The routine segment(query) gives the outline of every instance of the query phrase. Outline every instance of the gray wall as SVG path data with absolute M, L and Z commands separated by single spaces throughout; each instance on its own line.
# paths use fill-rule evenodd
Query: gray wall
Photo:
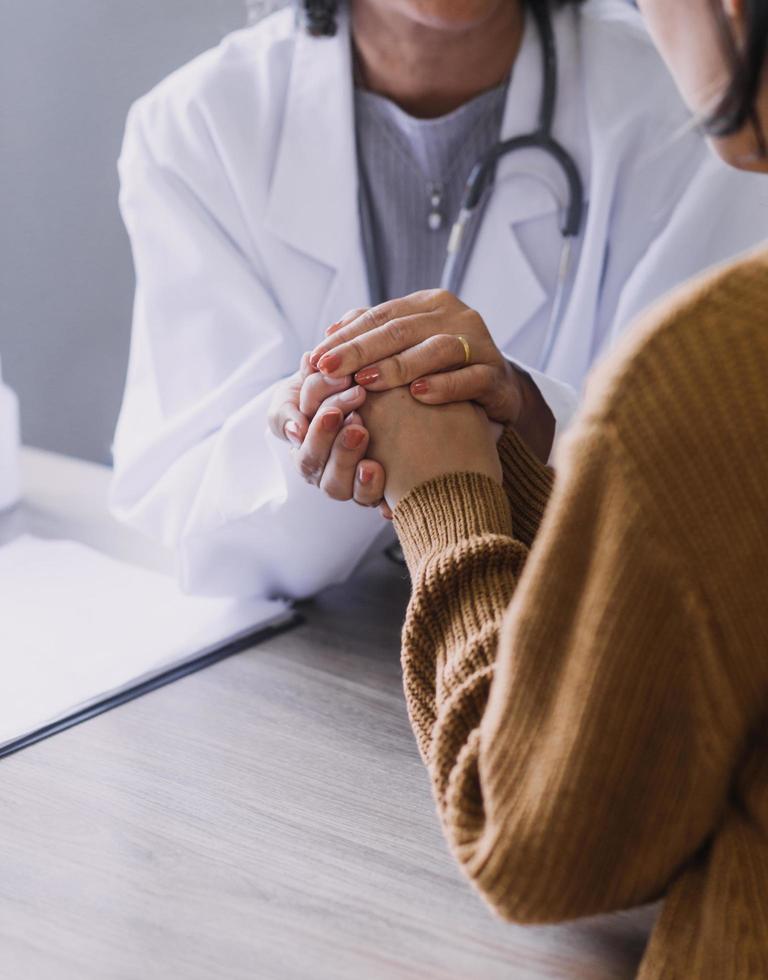
M 245 0 L 0 0 L 0 352 L 4 375 L 21 399 L 23 439 L 26 443 L 106 463 L 122 391 L 128 348 L 133 281 L 129 249 L 117 209 L 116 165 L 124 120 L 130 103 L 170 71 L 246 22 Z

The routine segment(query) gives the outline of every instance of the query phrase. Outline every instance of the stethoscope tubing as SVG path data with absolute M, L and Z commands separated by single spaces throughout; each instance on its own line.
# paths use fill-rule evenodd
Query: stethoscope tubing
M 550 360 L 565 304 L 564 300 L 574 251 L 573 243 L 582 230 L 585 210 L 585 195 L 583 182 L 574 158 L 553 135 L 557 88 L 557 54 L 553 28 L 547 3 L 532 6 L 541 45 L 543 81 L 537 130 L 500 141 L 476 162 L 466 182 L 458 215 L 450 234 L 440 286 L 455 294 L 459 294 L 484 212 L 492 193 L 499 161 L 513 153 L 531 149 L 546 153 L 556 162 L 565 178 L 568 194 L 562 228 L 563 246 L 558 267 L 558 281 L 542 352 L 541 364 L 544 368 Z M 366 257 L 371 302 L 375 304 L 384 300 L 369 206 L 370 194 L 360 173 L 361 229 Z
M 468 243 L 466 231 L 478 208 L 492 192 L 499 161 L 513 153 L 528 149 L 538 150 L 549 155 L 559 166 L 566 180 L 568 197 L 561 234 L 564 240 L 558 267 L 558 281 L 543 347 L 541 362 L 543 367 L 547 365 L 551 357 L 564 307 L 564 301 L 573 255 L 573 241 L 581 232 L 585 210 L 585 195 L 583 181 L 574 158 L 553 135 L 557 87 L 557 52 L 550 15 L 546 2 L 532 7 L 541 43 L 543 79 L 538 128 L 532 132 L 501 141 L 494 146 L 475 164 L 466 183 L 458 217 L 451 231 L 440 285 L 456 295 L 460 292 L 464 273 L 469 261 L 469 252 L 475 236 Z

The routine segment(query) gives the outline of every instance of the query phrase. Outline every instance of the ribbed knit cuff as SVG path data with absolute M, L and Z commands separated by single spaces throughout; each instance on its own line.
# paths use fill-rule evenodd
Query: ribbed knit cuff
M 512 522 L 508 501 L 503 489 L 489 477 L 476 473 L 453 473 L 423 483 L 406 495 L 394 510 L 394 522 L 412 578 L 426 556 L 453 546 L 475 536 L 486 534 L 512 536 Z
M 497 445 L 503 473 L 503 486 L 511 511 L 515 536 L 529 547 L 533 542 L 551 492 L 554 476 L 553 470 L 541 463 L 514 430 L 507 427 Z

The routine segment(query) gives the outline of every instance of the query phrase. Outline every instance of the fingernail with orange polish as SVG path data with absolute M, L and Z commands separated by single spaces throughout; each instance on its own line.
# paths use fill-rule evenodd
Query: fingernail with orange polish
M 376 368 L 365 368 L 355 374 L 355 379 L 359 384 L 364 385 L 372 384 L 379 380 L 380 376 L 380 371 Z
M 425 394 L 429 390 L 429 386 L 427 380 L 419 379 L 421 380 L 414 381 L 411 386 L 411 390 L 412 394 L 417 395 L 421 395 Z
M 365 437 L 365 432 L 360 429 L 352 429 L 344 432 L 342 436 L 343 443 L 346 448 L 352 450 L 358 448 Z
M 338 427 L 342 417 L 342 413 L 337 409 L 336 409 L 325 412 L 320 421 L 322 429 L 327 432 L 332 432 Z
M 365 467 L 361 466 L 358 471 L 358 479 L 360 484 L 365 485 L 369 484 L 373 477 L 372 471 Z
M 317 366 L 321 371 L 330 373 L 337 369 L 341 362 L 341 355 L 335 352 L 329 352 L 329 353 L 322 355 L 317 362 Z

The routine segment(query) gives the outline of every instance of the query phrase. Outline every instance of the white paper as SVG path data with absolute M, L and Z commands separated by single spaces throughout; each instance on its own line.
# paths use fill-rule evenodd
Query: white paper
M 257 629 L 285 619 L 289 608 L 282 602 L 263 600 L 235 600 L 184 596 L 171 578 L 111 559 L 96 551 L 74 542 L 23 536 L 0 548 L 0 748 L 24 735 L 157 674 Z

